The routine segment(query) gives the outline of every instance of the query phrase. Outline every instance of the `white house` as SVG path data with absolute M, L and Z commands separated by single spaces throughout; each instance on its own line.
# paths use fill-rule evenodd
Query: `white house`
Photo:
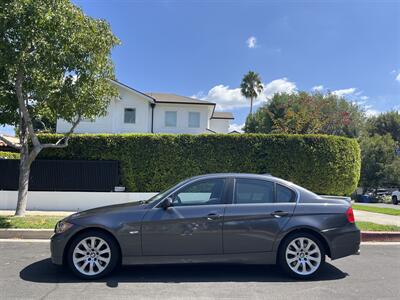
M 229 133 L 229 129 L 230 121 L 234 119 L 232 113 L 228 112 L 215 112 L 215 103 L 173 94 L 161 93 L 143 93 L 117 81 L 112 81 L 118 89 L 119 93 L 119 97 L 111 101 L 107 111 L 106 116 L 97 118 L 94 120 L 82 120 L 76 128 L 74 133 L 187 133 L 191 134 L 210 133 Z M 56 125 L 56 133 L 62 133 L 67 132 L 71 129 L 71 124 L 59 118 Z

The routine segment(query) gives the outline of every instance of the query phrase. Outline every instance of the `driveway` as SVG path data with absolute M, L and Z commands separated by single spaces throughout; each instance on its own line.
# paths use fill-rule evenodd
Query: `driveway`
M 386 244 L 362 245 L 360 256 L 353 256 L 328 263 L 316 280 L 303 282 L 290 280 L 275 266 L 217 265 L 194 265 L 146 266 L 126 267 L 108 278 L 92 282 L 84 282 L 77 280 L 64 269 L 52 265 L 49 259 L 49 242 L 8 242 L 0 242 L 1 261 L 0 266 L 0 299 L 16 298 L 23 299 L 163 299 L 314 299 L 400 299 L 400 244 Z

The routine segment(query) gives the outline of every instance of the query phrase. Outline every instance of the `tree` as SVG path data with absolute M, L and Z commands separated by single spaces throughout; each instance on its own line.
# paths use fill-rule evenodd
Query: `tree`
M 371 137 L 367 136 L 361 137 L 360 142 L 362 160 L 361 169 L 361 174 L 360 183 L 364 190 L 368 188 L 376 188 L 385 186 L 400 185 L 400 157 L 396 157 L 395 150 L 396 144 L 389 133 L 385 135 L 375 135 Z
M 377 134 L 382 135 L 389 133 L 395 141 L 400 142 L 400 113 L 397 111 L 389 111 L 391 112 L 382 113 L 379 115 L 368 118 L 367 123 L 367 130 L 370 136 Z
M 19 144 L 13 143 L 1 135 L 0 139 L 9 145 L 20 150 L 20 167 L 18 200 L 15 214 L 20 217 L 25 213 L 30 170 L 30 166 L 42 149 L 67 147 L 70 136 L 82 118 L 92 118 L 105 114 L 110 100 L 117 95 L 117 91 L 108 80 L 114 78 L 114 70 L 110 54 L 111 49 L 120 42 L 112 33 L 107 22 L 88 17 L 68 0 L 1 0 L 0 8 L 0 124 L 11 124 L 18 127 Z M 34 121 L 40 119 L 42 115 L 54 120 L 61 117 L 72 124 L 70 130 L 54 144 L 41 143 L 34 129 Z
M 240 87 L 241 89 L 241 93 L 245 98 L 250 99 L 250 111 L 249 115 L 251 116 L 252 114 L 253 104 L 253 100 L 258 97 L 258 95 L 262 92 L 263 88 L 263 85 L 260 78 L 259 74 L 252 71 L 249 71 L 243 78 Z
M 328 94 L 324 95 L 319 93 L 314 94 L 310 94 L 306 92 L 290 93 L 276 93 L 269 102 L 260 107 L 254 115 L 254 119 L 250 124 L 248 119 L 243 130 L 248 133 L 279 133 L 302 134 L 328 134 L 355 137 L 359 136 L 364 122 L 364 111 L 357 105 L 349 102 L 344 99 L 332 94 Z

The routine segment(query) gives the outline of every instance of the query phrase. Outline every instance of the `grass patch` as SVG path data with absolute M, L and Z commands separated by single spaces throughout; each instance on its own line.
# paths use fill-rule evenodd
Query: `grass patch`
M 23 217 L 5 216 L 0 216 L 0 228 L 19 228 L 40 229 L 53 229 L 58 221 L 64 218 L 63 216 L 43 216 L 37 215 L 39 216 L 27 216 Z
M 398 209 L 389 208 L 375 207 L 357 204 L 354 204 L 352 205 L 353 209 L 363 211 L 378 213 L 385 214 L 389 215 L 400 216 L 400 210 Z
M 65 216 L 27 216 L 23 217 L 5 216 L 0 216 L 0 228 L 16 228 L 39 229 L 52 229 L 56 226 L 54 225 L 61 219 Z M 383 225 L 370 222 L 356 222 L 358 228 L 363 231 L 400 231 L 400 226 L 390 225 Z
M 357 227 L 362 231 L 400 231 L 400 226 L 392 225 L 383 225 L 370 222 L 356 222 Z

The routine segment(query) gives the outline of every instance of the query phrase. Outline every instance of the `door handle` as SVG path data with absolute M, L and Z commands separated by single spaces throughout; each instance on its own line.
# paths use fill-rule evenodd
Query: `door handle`
M 211 220 L 209 221 L 217 219 L 221 216 L 219 214 L 215 213 L 209 213 L 207 216 L 207 220 Z
M 278 218 L 283 217 L 288 215 L 289 213 L 284 211 L 278 210 L 279 211 L 275 211 L 270 214 L 276 218 Z

